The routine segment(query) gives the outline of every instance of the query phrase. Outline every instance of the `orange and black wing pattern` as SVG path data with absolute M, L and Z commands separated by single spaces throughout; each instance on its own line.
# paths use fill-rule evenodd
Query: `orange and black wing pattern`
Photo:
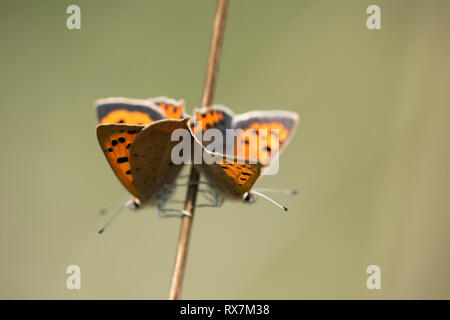
M 241 198 L 245 192 L 247 192 L 251 189 L 261 173 L 262 166 L 259 162 L 255 163 L 241 163 L 241 161 L 225 156 L 220 160 L 211 164 L 204 163 L 198 166 L 200 170 L 206 177 L 213 187 L 213 188 L 221 190 L 221 192 L 226 194 L 234 198 Z
M 221 106 L 215 106 L 209 109 L 205 108 L 195 109 L 193 117 L 194 117 L 193 122 L 191 128 L 194 134 L 202 131 L 206 131 L 207 129 L 214 128 L 218 129 L 225 135 L 227 129 L 231 128 L 233 116 L 233 114 L 230 110 L 225 107 Z
M 127 190 L 135 197 L 139 196 L 138 191 L 134 184 L 131 172 L 130 159 L 130 153 L 131 147 L 137 135 L 145 126 L 141 125 L 111 124 L 99 124 L 97 127 L 97 136 L 100 146 L 104 153 L 107 160 L 116 176 Z
M 235 156 L 240 158 L 251 159 L 256 159 L 264 165 L 269 165 L 273 157 L 281 152 L 290 141 L 295 132 L 299 118 L 298 114 L 293 112 L 276 110 L 278 111 L 257 111 L 246 113 L 236 116 L 233 120 L 233 128 L 237 130 L 237 136 L 235 140 Z
M 121 98 L 120 97 L 96 100 L 95 107 L 98 124 L 97 129 L 97 134 L 98 140 L 107 160 L 116 176 L 124 186 L 134 197 L 139 199 L 143 191 L 135 179 L 134 175 L 139 178 L 139 174 L 137 170 L 133 174 L 130 162 L 130 151 L 136 137 L 143 129 L 154 122 L 168 118 L 171 119 L 179 119 L 184 117 L 183 111 L 184 105 L 184 100 L 177 101 L 163 97 L 152 99 L 137 99 Z M 156 171 L 154 175 L 159 174 Z M 147 145 L 141 147 L 147 147 Z
M 165 118 L 164 114 L 152 101 L 140 99 L 118 98 L 108 98 L 104 99 L 96 100 L 95 107 L 98 124 L 108 124 L 117 123 L 128 124 L 145 125 Z
M 237 158 L 251 160 L 258 160 L 264 165 L 269 165 L 272 159 L 275 155 L 280 153 L 289 142 L 295 132 L 299 117 L 295 112 L 283 111 L 278 110 L 272 111 L 254 111 L 234 116 L 232 111 L 222 106 L 214 106 L 209 109 L 196 109 L 194 112 L 194 122 L 191 127 L 192 131 L 197 135 L 200 132 L 212 128 L 218 129 L 222 132 L 224 144 L 223 153 L 231 149 L 226 144 L 226 129 L 234 129 L 236 137 L 233 145 L 234 154 L 228 154 Z
M 148 100 L 152 102 L 163 112 L 163 113 L 166 119 L 180 119 L 184 118 L 184 107 L 185 103 L 184 100 L 182 100 L 176 101 L 176 100 L 165 97 L 155 97 L 157 98 L 152 98 Z
M 256 164 L 240 163 L 235 160 L 224 159 L 224 161 L 217 163 L 223 170 L 226 175 L 238 186 L 244 189 L 246 185 L 249 185 L 248 191 L 259 176 L 260 172 L 260 165 Z
M 236 197 L 240 197 L 250 190 L 260 175 L 262 167 L 270 165 L 271 161 L 289 142 L 295 131 L 299 118 L 296 113 L 285 111 L 256 111 L 234 116 L 232 112 L 223 106 L 215 106 L 209 109 L 199 109 L 194 112 L 195 122 L 191 128 L 196 137 L 195 141 L 199 143 L 199 132 L 203 132 L 211 128 L 219 129 L 223 135 L 224 146 L 222 151 L 223 161 L 217 161 L 201 164 L 199 168 L 212 184 L 223 191 Z M 234 139 L 227 139 L 227 129 L 233 129 Z M 233 146 L 226 146 L 227 141 L 232 141 Z M 226 152 L 234 148 L 234 153 Z M 216 154 L 207 151 L 212 157 Z M 208 146 L 203 146 L 206 150 Z

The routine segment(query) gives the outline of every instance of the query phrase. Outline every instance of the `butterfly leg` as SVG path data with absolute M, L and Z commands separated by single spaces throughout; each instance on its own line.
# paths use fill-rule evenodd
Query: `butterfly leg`
M 199 189 L 198 192 L 201 193 L 206 200 L 211 203 L 216 203 L 216 197 L 214 192 L 210 190 L 206 189 Z
M 204 189 L 198 189 L 198 192 L 202 194 L 206 199 L 208 201 L 212 203 L 215 203 L 214 194 L 214 192 L 210 190 Z M 186 202 L 183 200 L 178 199 L 174 199 L 169 201 L 170 203 L 179 204 L 183 204 Z
M 196 182 L 185 183 L 177 184 L 165 184 L 163 187 L 167 189 L 174 189 L 178 187 L 185 187 L 197 184 L 200 185 L 210 185 L 210 183 L 206 181 L 200 181 Z
M 159 205 L 158 206 L 158 216 L 161 218 L 181 217 L 185 215 L 190 216 L 192 215 L 188 212 L 184 210 L 177 209 L 171 208 L 166 208 L 167 203 L 168 205 L 169 200 L 165 200 Z M 175 212 L 178 214 L 172 214 L 167 212 Z
M 204 191 L 204 195 L 208 194 L 208 196 L 205 196 L 206 199 L 210 201 L 210 203 L 208 204 L 202 204 L 196 205 L 196 208 L 207 207 L 221 207 L 224 202 L 224 198 L 220 196 L 221 195 L 217 192 L 213 192 L 208 190 L 201 190 Z M 210 198 L 211 196 L 212 194 L 212 198 Z
M 181 200 L 164 200 L 158 207 L 158 216 L 162 218 L 181 217 L 184 215 L 191 216 L 191 214 L 184 210 L 177 209 L 171 208 L 166 208 L 168 203 L 185 203 Z M 199 189 L 198 191 L 203 194 L 210 203 L 196 205 L 195 208 L 210 207 L 221 207 L 224 202 L 224 198 L 220 196 L 220 194 L 216 192 L 209 190 L 205 190 Z
M 171 200 L 170 203 L 178 204 L 182 204 L 186 201 L 183 200 L 180 200 L 174 199 L 175 200 Z

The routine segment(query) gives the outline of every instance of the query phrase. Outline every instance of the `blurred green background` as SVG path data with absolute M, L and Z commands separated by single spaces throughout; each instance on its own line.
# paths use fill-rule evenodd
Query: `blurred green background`
M 297 135 L 281 157 L 279 174 L 261 179 L 257 186 L 300 189 L 299 196 L 274 195 L 275 199 L 291 208 L 287 215 L 263 200 L 251 206 L 228 202 L 220 209 L 197 209 L 182 298 L 200 299 L 409 298 L 450 298 L 449 140 L 450 136 L 450 1 L 360 1 L 289 1 L 231 0 L 215 101 L 240 112 L 278 108 L 296 111 L 302 116 Z M 115 201 L 129 197 L 109 168 L 96 141 L 93 102 L 98 98 L 113 96 L 144 98 L 162 95 L 186 99 L 188 112 L 200 103 L 215 6 L 214 0 L 174 1 L 74 1 L 0 1 L 0 77 L 1 135 L 7 143 L 1 156 L 0 272 L 0 298 L 79 299 L 167 299 L 180 223 L 178 219 L 158 219 L 155 209 L 123 213 L 103 236 L 96 234 L 110 216 L 100 216 L 98 210 Z M 66 290 L 66 266 L 73 264 L 81 266 L 82 290 Z M 366 29 L 366 9 L 371 3 L 381 6 L 382 30 Z M 73 3 L 81 6 L 81 30 L 66 29 L 66 8 Z M 366 267 L 372 264 L 381 266 L 381 290 L 366 289 Z

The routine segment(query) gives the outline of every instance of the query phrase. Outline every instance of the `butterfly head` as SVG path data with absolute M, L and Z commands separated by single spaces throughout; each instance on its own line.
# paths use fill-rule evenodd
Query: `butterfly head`
M 246 203 L 251 204 L 255 202 L 255 200 L 256 200 L 254 195 L 250 192 L 246 192 L 246 194 L 245 192 L 242 198 L 243 202 Z
M 133 211 L 138 210 L 141 206 L 140 201 L 138 199 L 132 198 L 134 199 L 130 199 L 127 203 L 128 208 Z

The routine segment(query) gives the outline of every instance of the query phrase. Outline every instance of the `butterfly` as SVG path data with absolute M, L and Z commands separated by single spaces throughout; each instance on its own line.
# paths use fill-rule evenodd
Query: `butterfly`
M 287 211 L 287 208 L 280 205 L 257 190 L 252 188 L 264 170 L 268 168 L 289 143 L 294 135 L 300 117 L 294 112 L 277 110 L 271 111 L 254 111 L 236 115 L 229 109 L 223 106 L 213 106 L 211 109 L 203 108 L 194 110 L 194 121 L 191 126 L 191 130 L 197 144 L 201 146 L 206 154 L 218 160 L 211 163 L 201 163 L 195 165 L 208 182 L 214 191 L 214 206 L 220 206 L 226 198 L 241 199 L 249 204 L 255 201 L 255 195 L 265 198 Z M 236 135 L 233 139 L 223 139 L 223 152 L 214 152 L 208 149 L 205 143 L 199 140 L 198 136 L 212 128 L 219 130 L 225 137 L 230 130 Z M 233 145 L 232 152 L 227 152 L 229 145 Z M 251 143 L 256 147 L 250 148 Z
M 159 214 L 173 209 L 167 209 L 166 206 L 175 190 L 169 186 L 174 184 L 184 164 L 174 164 L 171 160 L 171 151 L 176 142 L 171 140 L 172 132 L 180 128 L 187 128 L 189 119 L 183 112 L 184 106 L 184 100 L 177 101 L 163 97 L 149 99 L 108 98 L 97 100 L 95 104 L 96 115 L 98 123 L 96 131 L 99 144 L 113 172 L 125 188 L 131 195 L 131 200 L 127 201 L 122 208 L 126 206 L 133 210 L 146 205 L 157 205 Z

